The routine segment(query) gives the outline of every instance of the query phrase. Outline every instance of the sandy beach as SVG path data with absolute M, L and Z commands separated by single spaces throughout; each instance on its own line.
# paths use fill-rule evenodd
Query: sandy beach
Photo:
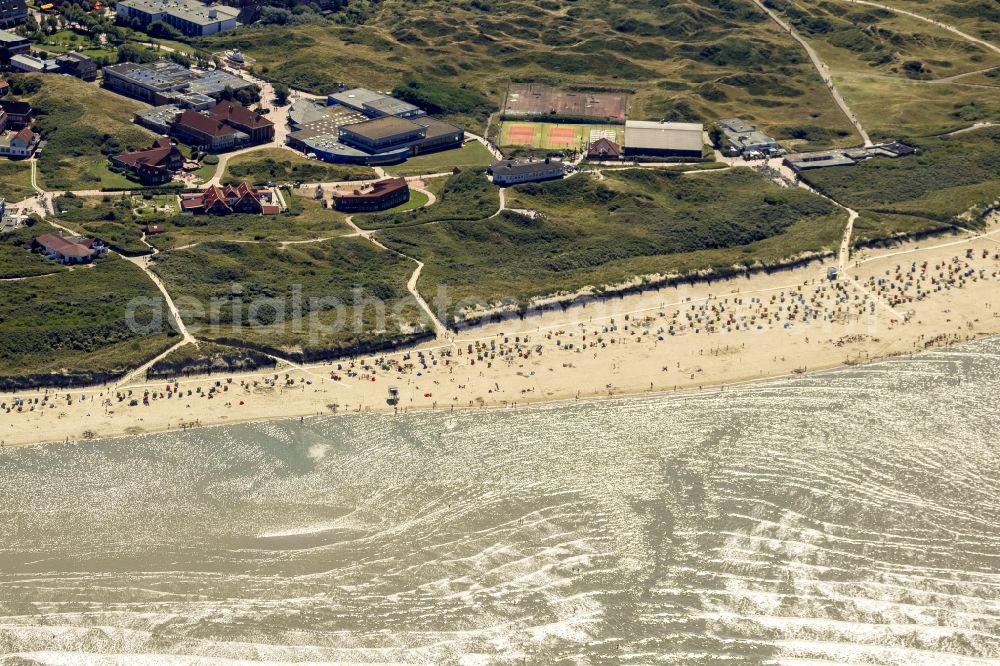
M 75 389 L 0 394 L 0 440 L 3 446 L 102 438 L 256 420 L 307 417 L 347 412 L 517 408 L 531 403 L 602 398 L 629 394 L 721 390 L 728 385 L 791 376 L 923 351 L 999 333 L 1000 225 L 995 224 L 982 234 L 966 233 L 904 244 L 892 249 L 858 251 L 839 280 L 827 281 L 827 269 L 837 261 L 708 284 L 686 285 L 599 302 L 464 331 L 446 345 L 438 341 L 404 352 L 304 366 L 287 365 L 271 371 Z M 398 400 L 392 405 L 389 388 L 398 388 Z

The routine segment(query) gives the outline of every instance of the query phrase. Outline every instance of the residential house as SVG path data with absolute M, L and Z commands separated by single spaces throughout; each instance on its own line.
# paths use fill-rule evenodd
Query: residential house
M 227 101 L 222 101 L 208 110 L 208 114 L 224 122 L 249 136 L 250 144 L 266 143 L 272 141 L 275 135 L 274 124 L 264 116 L 240 104 Z
M 565 173 L 565 165 L 560 161 L 547 158 L 543 160 L 531 160 L 507 159 L 494 162 L 488 167 L 488 173 L 492 176 L 494 184 L 504 187 L 520 183 L 533 182 L 562 178 Z
M 143 185 L 156 185 L 166 183 L 172 180 L 175 172 L 182 168 L 184 161 L 184 157 L 168 137 L 158 137 L 149 148 L 144 150 L 126 152 L 109 158 L 110 162 L 115 166 L 125 169 L 136 176 Z
M 356 189 L 349 193 L 345 192 L 334 192 L 332 198 L 334 206 L 337 210 L 347 212 L 368 212 L 385 210 L 402 204 L 409 200 L 409 188 L 405 178 L 391 178 L 376 182 L 371 187 Z
M 222 186 L 212 185 L 204 193 L 183 195 L 181 199 L 181 209 L 183 213 L 194 214 L 227 215 L 232 214 L 259 214 L 268 215 L 280 212 L 280 207 L 275 203 L 272 192 L 268 190 L 259 190 L 244 182 L 236 186 L 230 185 Z
M 31 123 L 32 112 L 32 108 L 29 103 L 21 101 L 11 100 L 0 100 L 0 107 L 4 112 L 6 116 L 6 121 L 5 128 L 10 129 L 19 130 Z
M 56 56 L 55 61 L 63 72 L 70 75 L 85 81 L 92 81 L 96 80 L 97 72 L 97 67 L 92 59 L 79 53 L 73 52 L 69 52 Z
M 73 264 L 90 262 L 105 250 L 104 246 L 92 239 L 65 235 L 61 232 L 43 235 L 34 239 L 33 246 L 42 250 L 48 257 L 65 264 Z
M 12 158 L 23 158 L 30 157 L 34 152 L 40 140 L 40 136 L 36 134 L 28 127 L 24 127 L 17 131 L 12 131 L 4 132 L 0 137 L 0 156 Z
M 249 143 L 249 136 L 216 117 L 202 114 L 191 109 L 186 109 L 177 118 L 173 126 L 173 133 L 185 142 L 210 152 L 220 152 L 233 149 Z

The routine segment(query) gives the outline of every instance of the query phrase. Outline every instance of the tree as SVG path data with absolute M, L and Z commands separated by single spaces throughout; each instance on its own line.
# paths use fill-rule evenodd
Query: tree
M 717 125 L 713 125 L 709 131 L 709 137 L 712 145 L 716 148 L 722 148 L 723 132 Z
M 279 82 L 273 83 L 273 88 L 275 96 L 275 103 L 280 106 L 286 105 L 290 94 L 290 90 L 288 86 Z

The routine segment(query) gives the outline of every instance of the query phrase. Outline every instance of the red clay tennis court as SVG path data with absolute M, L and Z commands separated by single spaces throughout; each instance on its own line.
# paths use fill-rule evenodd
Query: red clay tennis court
M 548 143 L 553 146 L 566 147 L 575 147 L 578 142 L 577 136 L 577 132 L 574 128 L 562 127 L 553 127 L 549 129 L 548 138 Z
M 534 127 L 527 125 L 511 125 L 507 127 L 509 143 L 515 145 L 529 145 L 533 144 L 535 131 Z

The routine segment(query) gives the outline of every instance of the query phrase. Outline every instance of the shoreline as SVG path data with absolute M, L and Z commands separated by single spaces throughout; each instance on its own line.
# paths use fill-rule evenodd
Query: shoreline
M 3 447 L 105 439 L 212 426 L 352 413 L 404 413 L 504 409 L 581 401 L 701 394 L 869 364 L 1000 334 L 1000 312 L 988 302 L 1000 282 L 1000 224 L 983 231 L 904 244 L 890 249 L 862 249 L 835 283 L 823 279 L 834 259 L 771 274 L 740 276 L 707 284 L 684 284 L 541 312 L 524 319 L 507 320 L 460 332 L 451 342 L 432 341 L 407 350 L 379 353 L 362 358 L 280 366 L 271 370 L 131 382 L 126 386 L 18 391 L 0 394 L 0 402 L 10 408 L 14 398 L 25 401 L 21 411 L 1 411 L 0 441 Z M 388 402 L 389 385 L 399 388 L 398 405 Z

